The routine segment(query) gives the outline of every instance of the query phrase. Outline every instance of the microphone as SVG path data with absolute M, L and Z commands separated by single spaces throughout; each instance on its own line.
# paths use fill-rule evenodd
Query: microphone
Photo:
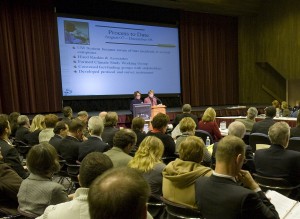
M 157 103 L 160 104 L 162 104 L 162 101 L 157 97 L 155 96 L 153 97 L 157 99 Z

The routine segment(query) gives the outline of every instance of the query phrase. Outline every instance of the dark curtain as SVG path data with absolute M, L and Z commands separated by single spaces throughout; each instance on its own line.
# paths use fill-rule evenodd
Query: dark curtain
M 40 1 L 6 0 L 0 2 L 0 113 L 9 113 L 13 111 L 18 111 L 23 113 L 55 112 L 61 110 L 61 87 L 60 78 L 58 70 L 58 47 L 55 24 L 54 8 L 50 0 Z
M 223 105 L 238 104 L 239 97 L 238 92 L 238 19 L 234 17 L 187 12 L 182 12 L 180 22 L 181 63 L 182 94 L 183 102 L 188 103 L 194 106 L 217 105 Z

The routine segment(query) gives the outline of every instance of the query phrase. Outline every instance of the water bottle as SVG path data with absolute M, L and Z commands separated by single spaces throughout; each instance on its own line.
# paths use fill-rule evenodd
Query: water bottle
M 210 140 L 209 136 L 207 136 L 206 141 L 206 146 L 209 146 L 210 144 Z

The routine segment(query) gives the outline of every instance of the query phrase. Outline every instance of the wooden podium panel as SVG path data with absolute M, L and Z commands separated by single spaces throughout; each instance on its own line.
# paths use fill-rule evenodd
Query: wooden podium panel
M 153 117 L 159 113 L 167 114 L 166 113 L 166 106 L 164 105 L 155 105 L 157 106 L 152 106 L 151 109 L 151 119 L 153 119 Z

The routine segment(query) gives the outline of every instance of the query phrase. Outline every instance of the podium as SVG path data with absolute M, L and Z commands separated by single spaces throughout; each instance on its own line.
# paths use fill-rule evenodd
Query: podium
M 151 119 L 152 121 L 153 117 L 159 113 L 167 114 L 166 113 L 166 106 L 164 105 L 155 105 L 157 106 L 152 106 L 151 109 Z

